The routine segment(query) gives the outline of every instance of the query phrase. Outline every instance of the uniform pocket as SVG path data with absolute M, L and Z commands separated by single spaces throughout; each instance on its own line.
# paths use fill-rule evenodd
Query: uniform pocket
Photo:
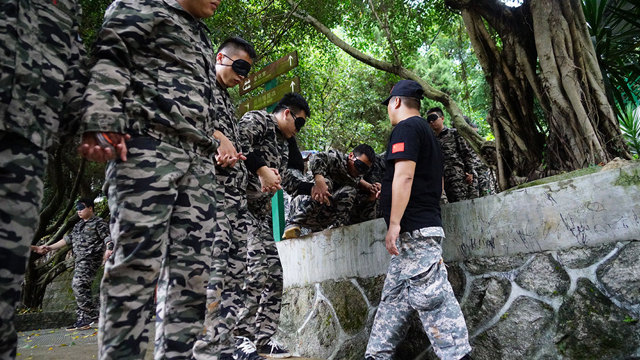
M 433 311 L 439 308 L 446 301 L 445 281 L 447 281 L 445 270 L 443 279 L 442 272 L 443 263 L 438 262 L 431 266 L 428 270 L 409 279 L 409 300 L 412 307 L 419 311 Z

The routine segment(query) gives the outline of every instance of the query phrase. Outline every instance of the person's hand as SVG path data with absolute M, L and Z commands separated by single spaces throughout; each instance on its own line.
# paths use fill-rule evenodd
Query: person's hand
M 44 255 L 48 253 L 53 250 L 50 245 L 42 245 L 38 247 L 40 249 L 36 252 L 39 253 L 37 254 Z
M 261 186 L 261 191 L 267 193 L 271 193 L 276 191 L 282 188 L 280 184 L 281 182 L 281 177 L 277 169 L 273 168 L 268 168 L 264 166 L 257 170 Z
M 110 132 L 99 133 L 95 132 L 88 132 L 83 133 L 81 143 L 77 149 L 80 156 L 85 158 L 90 161 L 100 162 L 103 163 L 115 158 L 119 156 L 122 161 L 127 161 L 127 148 L 125 142 L 131 138 L 129 134 L 122 134 Z M 101 144 L 97 137 L 102 136 L 109 145 Z
M 387 251 L 392 255 L 400 255 L 396 245 L 396 241 L 399 236 L 400 228 L 400 224 L 394 225 L 390 224 L 385 239 L 385 243 Z
M 467 183 L 468 184 L 472 184 L 473 180 L 473 175 L 471 174 L 465 173 L 466 177 L 465 175 L 465 179 Z
M 113 253 L 113 250 L 106 250 L 103 257 L 103 264 L 107 262 L 106 261 L 110 258 Z
M 220 140 L 220 145 L 217 150 L 217 154 L 215 157 L 217 164 L 223 167 L 234 167 L 236 163 L 240 160 L 246 160 L 246 156 L 236 150 L 234 146 L 228 138 L 221 133 L 216 132 L 216 139 Z
M 323 179 L 318 179 L 315 183 L 311 190 L 311 195 L 312 199 L 321 203 L 328 205 L 330 205 L 330 200 L 331 194 L 328 189 L 328 185 L 326 183 Z

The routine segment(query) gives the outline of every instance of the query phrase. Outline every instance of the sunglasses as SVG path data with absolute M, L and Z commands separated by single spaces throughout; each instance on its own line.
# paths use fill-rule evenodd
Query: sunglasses
M 76 206 L 77 211 L 80 211 L 85 209 L 87 207 L 84 204 L 80 203 L 79 202 Z
M 430 114 L 426 119 L 428 123 L 431 123 L 439 119 L 439 115 L 435 114 Z
M 368 173 L 370 169 L 370 167 L 365 163 L 359 159 L 356 158 L 354 161 L 354 165 L 357 171 L 362 175 L 364 175 Z
M 221 64 L 218 65 L 226 66 L 230 66 L 235 73 L 241 76 L 246 77 L 249 73 L 251 69 L 252 65 L 248 62 L 246 60 L 240 59 L 234 60 L 228 56 L 224 54 L 221 54 L 233 62 L 231 65 Z

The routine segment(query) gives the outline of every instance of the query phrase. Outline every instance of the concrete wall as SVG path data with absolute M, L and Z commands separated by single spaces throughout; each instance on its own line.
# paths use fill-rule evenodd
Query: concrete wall
M 443 255 L 449 266 L 449 276 L 468 323 L 476 359 L 623 359 L 640 358 L 640 241 L 640 164 L 632 163 L 617 169 L 605 170 L 593 174 L 507 192 L 494 196 L 443 206 L 446 237 Z M 285 272 L 285 294 L 279 337 L 301 355 L 332 359 L 362 359 L 390 257 L 384 246 L 385 225 L 382 219 L 277 243 Z M 398 351 L 397 359 L 435 358 L 417 319 L 413 319 L 409 335 Z

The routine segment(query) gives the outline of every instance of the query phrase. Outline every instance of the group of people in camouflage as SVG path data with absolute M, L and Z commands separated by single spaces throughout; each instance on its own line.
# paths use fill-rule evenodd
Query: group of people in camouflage
M 282 299 L 283 271 L 272 235 L 270 195 L 280 188 L 295 196 L 285 236 L 298 233 L 300 227 L 335 227 L 351 223 L 364 214 L 382 214 L 389 225 L 386 244 L 393 257 L 367 351 L 368 359 L 391 359 L 410 313 L 418 311 L 438 356 L 445 359 L 469 358 L 468 336 L 462 315 L 448 283 L 441 255 L 442 232 L 439 205 L 443 172 L 440 148 L 418 112 L 423 90 L 415 83 L 398 83 L 386 103 L 394 130 L 385 156 L 377 156 L 369 145 L 359 145 L 348 154 L 331 151 L 315 155 L 309 164 L 313 179 L 306 178 L 294 163 L 300 160 L 294 137 L 312 113 L 305 99 L 297 93 L 286 94 L 272 113 L 251 110 L 238 121 L 229 91 L 248 75 L 256 56 L 253 46 L 239 37 L 228 38 L 214 51 L 204 19 L 212 17 L 221 0 L 115 0 L 106 11 L 104 22 L 87 58 L 78 34 L 81 11 L 77 0 L 60 0 L 44 3 L 21 0 L 3 1 L 0 13 L 1 60 L 0 91 L 0 291 L 0 359 L 15 359 L 17 339 L 13 319 L 43 196 L 47 149 L 63 134 L 77 134 L 80 139 L 79 154 L 90 161 L 107 162 L 104 187 L 111 216 L 109 233 L 93 212 L 92 200 L 80 200 L 77 209 L 82 221 L 60 242 L 35 248 L 41 254 L 72 243 L 76 259 L 74 289 L 78 302 L 78 330 L 97 320 L 87 287 L 106 245 L 108 254 L 101 285 L 98 323 L 99 359 L 143 359 L 149 341 L 148 320 L 155 314 L 155 359 L 262 359 L 261 354 L 284 359 L 292 354 L 274 340 Z M 82 239 L 97 238 L 89 247 Z

